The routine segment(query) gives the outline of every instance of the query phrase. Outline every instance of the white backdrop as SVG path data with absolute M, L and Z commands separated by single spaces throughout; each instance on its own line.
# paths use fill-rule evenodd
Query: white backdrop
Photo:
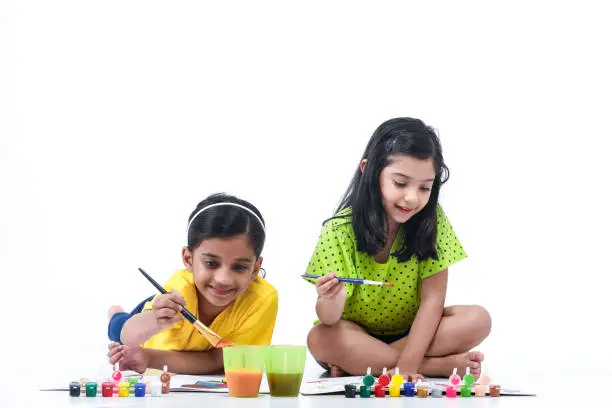
M 611 73 L 608 40 L 612 35 L 603 9 L 582 1 L 572 6 L 549 2 L 516 2 L 506 5 L 477 2 L 410 4 L 403 2 L 226 2 L 222 3 L 135 1 L 22 1 L 0 2 L 0 270 L 2 274 L 2 363 L 14 370 L 37 370 L 43 374 L 87 375 L 104 363 L 107 306 L 117 303 L 131 308 L 153 290 L 136 270 L 140 265 L 162 281 L 181 265 L 180 254 L 187 218 L 196 203 L 210 193 L 224 191 L 252 201 L 261 210 L 269 227 L 263 262 L 270 281 L 280 290 L 280 308 L 273 342 L 303 344 L 314 315 L 315 290 L 300 279 L 316 242 L 322 220 L 331 215 L 353 172 L 370 135 L 381 122 L 394 116 L 415 116 L 438 128 L 452 177 L 442 192 L 442 203 L 469 257 L 451 269 L 447 304 L 476 303 L 486 306 L 493 316 L 494 329 L 481 348 L 490 367 L 540 367 L 602 368 L 612 363 L 604 330 L 609 324 L 609 179 L 604 161 L 609 160 Z

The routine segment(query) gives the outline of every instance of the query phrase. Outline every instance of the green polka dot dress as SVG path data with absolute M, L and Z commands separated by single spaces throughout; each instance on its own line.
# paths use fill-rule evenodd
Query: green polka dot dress
M 394 283 L 394 287 L 385 287 L 369 285 L 359 285 L 346 283 L 347 299 L 342 318 L 359 324 L 368 332 L 375 335 L 388 335 L 404 333 L 412 324 L 420 304 L 420 289 L 422 280 L 444 269 L 466 257 L 465 253 L 441 207 L 437 208 L 437 246 L 438 260 L 431 259 L 420 262 L 414 256 L 406 262 L 399 262 L 391 255 L 385 264 L 376 263 L 372 257 L 366 253 L 357 251 L 357 244 L 350 217 L 333 219 L 326 223 L 322 230 L 317 246 L 307 268 L 307 274 L 322 275 L 334 271 L 338 276 L 383 281 Z M 399 233 L 390 252 L 394 253 L 401 246 Z M 345 209 L 337 215 L 350 214 L 350 209 Z

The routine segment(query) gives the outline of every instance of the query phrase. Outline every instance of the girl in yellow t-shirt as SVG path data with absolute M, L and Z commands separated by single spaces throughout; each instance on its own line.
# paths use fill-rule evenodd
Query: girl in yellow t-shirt
M 185 268 L 174 273 L 164 287 L 169 293 L 152 296 L 144 301 L 131 313 L 126 313 L 118 306 L 110 307 L 108 332 L 111 342 L 108 355 L 111 364 L 120 363 L 120 369 L 127 369 L 143 372 L 147 368 L 161 368 L 166 364 L 173 372 L 187 374 L 207 374 L 221 371 L 223 367 L 222 350 L 214 348 L 179 312 L 181 307 L 186 308 L 225 340 L 238 345 L 268 345 L 271 340 L 278 308 L 278 295 L 276 289 L 259 275 L 262 262 L 261 254 L 265 238 L 265 225 L 259 210 L 248 202 L 226 194 L 215 194 L 200 202 L 189 218 L 187 230 L 187 245 L 182 250 L 182 257 Z
M 314 357 L 335 376 L 344 374 L 363 375 L 370 366 L 373 374 L 379 375 L 384 368 L 398 367 L 403 374 L 414 379 L 423 376 L 449 376 L 456 367 L 463 373 L 468 366 L 474 376 L 478 376 L 483 354 L 472 349 L 489 334 L 491 320 L 487 311 L 478 305 L 445 307 L 448 267 L 466 256 L 447 218 L 438 204 L 438 194 L 448 175 L 439 140 L 434 130 L 418 119 L 398 118 L 384 122 L 372 135 L 349 187 L 334 217 L 325 224 L 307 269 L 307 274 L 321 276 L 315 282 L 318 295 L 316 310 L 319 321 L 308 334 L 308 346 Z M 393 287 L 342 283 L 336 277 L 357 278 L 394 283 Z

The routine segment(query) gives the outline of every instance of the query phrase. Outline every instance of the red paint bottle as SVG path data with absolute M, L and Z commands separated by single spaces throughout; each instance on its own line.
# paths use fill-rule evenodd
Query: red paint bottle
M 383 386 L 383 385 L 379 383 L 375 385 L 374 392 L 374 396 L 380 398 L 384 398 L 386 395 L 386 391 L 385 386 Z
M 102 384 L 102 396 L 105 397 L 113 397 L 113 393 L 114 385 L 116 385 L 112 382 L 108 381 L 103 383 Z

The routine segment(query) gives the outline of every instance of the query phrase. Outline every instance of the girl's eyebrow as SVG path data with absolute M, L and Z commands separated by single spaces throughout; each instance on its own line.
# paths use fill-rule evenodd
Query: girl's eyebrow
M 412 180 L 413 178 L 409 176 L 402 173 L 396 172 L 391 174 L 403 177 L 407 179 L 411 179 Z M 434 178 L 430 178 L 432 179 L 419 180 L 422 182 L 433 182 L 434 180 Z M 418 179 L 417 181 L 419 181 Z
M 212 253 L 203 253 L 202 256 L 207 256 L 213 258 L 220 259 L 222 258 L 217 255 Z M 242 262 L 252 262 L 252 259 L 248 258 L 237 258 L 233 261 Z

